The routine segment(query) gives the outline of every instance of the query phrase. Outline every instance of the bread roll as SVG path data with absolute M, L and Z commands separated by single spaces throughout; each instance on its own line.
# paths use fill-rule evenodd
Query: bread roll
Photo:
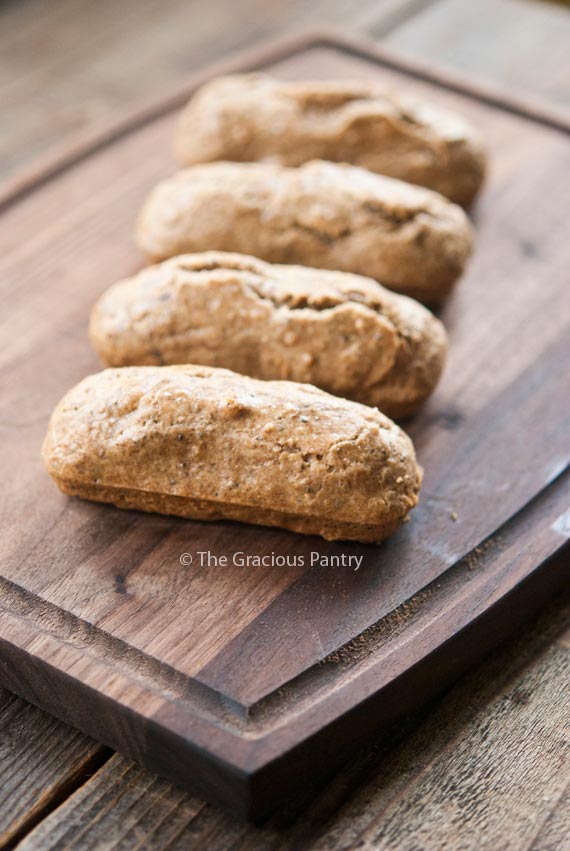
M 213 368 L 188 365 L 163 367 L 127 367 L 107 370 L 84 379 L 63 398 L 52 415 L 42 453 L 49 473 L 64 493 L 127 508 L 205 520 L 227 519 L 279 527 L 327 538 L 378 541 L 394 532 L 417 502 L 421 479 L 412 443 L 402 430 L 377 410 L 335 397 L 311 386 L 288 382 L 266 382 Z
M 137 238 L 140 246 L 154 261 L 185 253 L 216 250 L 250 254 L 273 263 L 295 264 L 341 270 L 371 277 L 392 289 L 428 302 L 437 302 L 446 296 L 463 270 L 472 248 L 472 230 L 462 209 L 434 192 L 346 165 L 315 161 L 296 169 L 264 164 L 215 163 L 192 167 L 159 184 L 148 199 L 138 222 Z
M 411 299 L 390 292 L 372 280 L 345 273 L 295 266 L 274 266 L 252 257 L 218 252 L 179 256 L 143 270 L 132 278 L 117 283 L 101 296 L 92 313 L 90 327 L 91 342 L 107 366 L 193 363 L 227 368 L 262 379 L 285 379 L 313 384 L 332 393 L 380 408 L 387 416 L 398 417 L 413 413 L 432 392 L 442 371 L 446 350 L 446 335 L 442 324 L 427 309 Z
M 236 161 L 269 161 L 288 166 L 298 166 L 312 159 L 351 163 L 375 172 L 431 188 L 464 206 L 470 204 L 481 186 L 485 171 L 485 154 L 480 134 L 460 116 L 419 99 L 396 95 L 378 83 L 367 81 L 322 81 L 284 82 L 262 75 L 254 74 L 218 78 L 206 84 L 192 98 L 182 114 L 176 137 L 177 158 L 183 166 L 219 160 Z

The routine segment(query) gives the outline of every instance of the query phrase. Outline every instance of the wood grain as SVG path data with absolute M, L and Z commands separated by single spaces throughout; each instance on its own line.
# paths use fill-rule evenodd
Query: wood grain
M 570 608 L 567 600 L 558 602 L 533 626 L 457 686 L 431 710 L 415 734 L 398 744 L 403 733 L 421 720 L 417 716 L 357 755 L 310 806 L 279 811 L 263 828 L 247 827 L 116 755 L 74 795 L 30 834 L 19 851 L 44 851 L 64 847 L 71 851 L 98 848 L 126 851 L 146 846 L 162 851 L 214 848 L 218 851 L 276 851 L 280 849 L 319 849 L 323 851 L 358 848 L 439 851 L 518 849 L 564 850 L 570 827 L 567 798 L 570 775 L 570 744 L 564 687 L 569 674 L 570 653 L 558 636 L 570 624 Z
M 567 46 L 570 40 L 570 16 L 567 2 L 530 2 L 526 0 L 478 0 L 477 4 L 465 0 L 441 0 L 405 21 L 386 38 L 387 44 L 401 54 L 410 56 L 441 68 L 467 74 L 473 79 L 491 82 L 514 95 L 526 94 L 541 101 L 561 108 L 570 109 L 570 79 Z
M 68 386 L 98 366 L 84 334 L 91 303 L 112 279 L 129 273 L 141 263 L 129 240 L 136 209 L 153 182 L 173 167 L 168 151 L 175 115 L 162 111 L 131 134 L 122 133 L 6 209 L 0 236 L 0 269 L 6 300 L 0 368 L 5 387 L 3 476 L 11 494 L 3 543 L 1 632 L 5 684 L 97 738 L 236 811 L 258 815 L 274 806 L 280 795 L 296 785 L 299 767 L 317 776 L 382 724 L 415 707 L 498 641 L 563 581 L 560 567 L 549 560 L 565 543 L 568 446 L 563 366 L 568 344 L 566 317 L 557 307 L 566 293 L 568 195 L 558 176 L 568 167 L 568 140 L 561 132 L 477 97 L 374 61 L 352 44 L 347 51 L 322 40 L 277 60 L 272 67 L 281 76 L 376 76 L 460 109 L 478 123 L 490 142 L 494 167 L 489 187 L 475 213 L 481 245 L 465 281 L 442 315 L 451 333 L 453 358 L 441 389 L 409 427 L 427 472 L 422 503 L 408 527 L 380 548 L 330 545 L 271 530 L 143 516 L 66 499 L 53 491 L 37 453 L 52 405 Z M 180 553 L 303 553 L 306 565 L 283 571 L 264 568 L 180 568 Z M 312 550 L 322 557 L 350 553 L 365 556 L 361 570 L 307 567 Z
M 537 818 L 537 794 L 547 806 L 555 808 L 568 783 L 569 742 L 557 748 L 560 735 L 568 721 L 563 695 L 570 670 L 569 655 L 555 646 L 517 681 L 516 686 L 495 693 L 493 709 L 484 718 L 472 717 L 463 725 L 459 737 L 446 725 L 428 724 L 420 736 L 413 737 L 404 750 L 401 761 L 396 759 L 385 768 L 383 788 L 376 798 L 377 815 L 368 814 L 364 824 L 353 818 L 345 824 L 350 835 L 355 835 L 362 848 L 400 848 L 404 851 L 419 847 L 443 847 L 448 837 L 457 837 L 465 823 L 469 824 L 470 848 L 502 848 L 514 851 L 529 846 L 540 833 L 546 810 Z M 426 735 L 433 737 L 427 759 L 423 752 Z M 519 742 L 516 765 L 509 764 L 515 743 Z M 555 758 L 542 761 L 543 753 L 555 749 Z M 409 765 L 417 754 L 411 782 Z M 458 787 L 462 789 L 461 797 L 455 793 Z
M 4 690 L 0 690 L 0 754 L 1 776 L 0 799 L 0 849 L 14 844 L 62 801 L 109 757 L 110 752 L 95 742 Z

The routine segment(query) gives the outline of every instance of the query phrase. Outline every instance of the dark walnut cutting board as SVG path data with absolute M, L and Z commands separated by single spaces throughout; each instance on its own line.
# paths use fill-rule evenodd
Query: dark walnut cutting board
M 375 731 L 437 692 L 517 626 L 569 577 L 569 399 L 570 143 L 563 119 L 415 68 L 367 47 L 328 36 L 299 39 L 271 46 L 202 76 L 191 85 L 19 179 L 3 191 L 0 235 L 2 516 L 0 588 L 0 683 L 161 774 L 238 813 L 259 818 L 307 779 L 317 779 Z M 111 283 L 144 265 L 131 240 L 136 213 L 153 184 L 173 171 L 172 138 L 178 110 L 196 85 L 215 72 L 265 68 L 284 78 L 367 76 L 461 111 L 481 128 L 489 144 L 492 162 L 488 184 L 473 213 L 479 243 L 468 273 L 442 312 L 451 340 L 449 363 L 440 387 L 421 414 L 407 425 L 426 473 L 420 504 L 402 530 L 382 546 L 338 545 L 275 530 L 224 523 L 207 524 L 125 511 L 62 497 L 44 472 L 39 453 L 51 409 L 67 389 L 100 366 L 87 341 L 87 316 L 96 297 Z M 233 553 L 305 557 L 305 566 L 283 568 L 232 565 Z M 363 556 L 361 568 L 308 565 L 310 554 Z M 230 557 L 227 566 L 196 564 L 199 551 Z M 193 564 L 180 564 L 184 553 L 193 555 Z

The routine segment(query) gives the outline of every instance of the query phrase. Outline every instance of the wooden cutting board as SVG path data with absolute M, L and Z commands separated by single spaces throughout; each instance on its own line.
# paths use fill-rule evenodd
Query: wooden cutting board
M 569 351 L 570 163 L 569 126 L 565 119 L 409 65 L 366 46 L 332 36 L 311 36 L 264 48 L 202 75 L 186 87 L 18 179 L 3 191 L 0 235 L 2 432 L 2 523 L 0 586 L 0 683 L 152 769 L 237 813 L 260 818 L 301 783 L 316 780 L 380 727 L 426 700 L 524 621 L 569 576 Z M 227 523 L 206 524 L 125 511 L 62 497 L 44 472 L 39 453 L 51 409 L 68 388 L 99 366 L 85 335 L 91 304 L 108 285 L 144 265 L 131 240 L 137 211 L 154 182 L 173 171 L 172 138 L 177 112 L 195 86 L 216 72 L 262 68 L 285 78 L 371 77 L 460 111 L 482 128 L 493 158 L 488 184 L 473 214 L 479 243 L 470 270 L 442 312 L 451 340 L 449 362 L 440 387 L 422 413 L 407 424 L 426 474 L 420 504 L 407 526 L 382 546 L 340 545 L 273 530 Z M 284 566 L 250 563 L 271 554 L 294 563 Z

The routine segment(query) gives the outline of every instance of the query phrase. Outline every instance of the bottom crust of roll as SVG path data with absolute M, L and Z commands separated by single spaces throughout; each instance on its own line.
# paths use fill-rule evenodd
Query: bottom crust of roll
M 330 520 L 308 515 L 286 513 L 275 510 L 158 493 L 78 482 L 52 475 L 53 479 L 63 493 L 93 501 L 111 504 L 119 508 L 174 516 L 201 521 L 229 520 L 265 526 L 277 527 L 308 535 L 318 535 L 328 541 L 342 540 L 366 543 L 377 543 L 394 533 L 404 520 L 402 516 L 389 515 L 376 524 L 361 524 L 354 522 Z

